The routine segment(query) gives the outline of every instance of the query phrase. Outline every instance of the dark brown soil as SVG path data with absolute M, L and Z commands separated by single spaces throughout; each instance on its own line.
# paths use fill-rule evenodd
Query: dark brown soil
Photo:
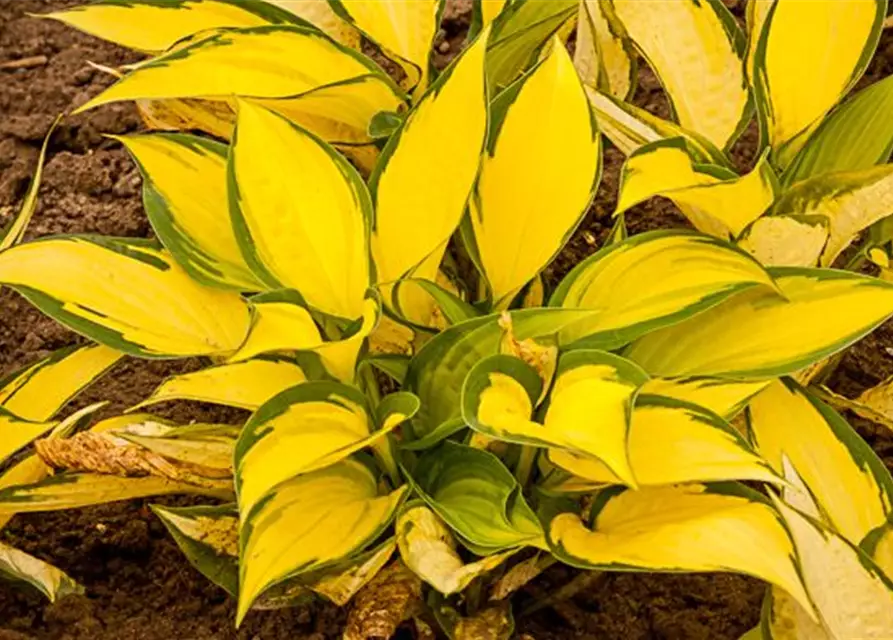
M 51 604 L 33 594 L 0 586 L 0 640 L 114 640 L 338 638 L 345 614 L 326 604 L 250 615 L 239 632 L 233 630 L 234 601 L 191 568 L 142 500 L 73 511 L 16 517 L 0 534 L 0 538 L 61 567 L 86 587 L 88 593 Z M 0 72 L 0 223 L 5 223 L 22 199 L 35 166 L 40 143 L 55 116 L 79 104 L 109 84 L 109 78 L 87 66 L 87 60 L 112 66 L 135 61 L 137 56 L 54 23 L 27 18 L 25 12 L 43 12 L 78 3 L 71 0 L 0 0 L 0 62 L 45 55 L 47 63 L 26 69 Z M 518 620 L 518 632 L 539 640 L 565 638 L 619 638 L 736 639 L 757 622 L 763 590 L 761 583 L 735 575 L 669 575 L 613 574 L 592 589 L 555 608 Z M 140 123 L 130 105 L 113 105 L 64 122 L 52 137 L 39 207 L 28 234 L 32 237 L 58 233 L 85 232 L 124 236 L 148 236 L 151 232 L 141 206 L 139 175 L 123 149 L 100 134 L 133 131 Z M 80 338 L 40 315 L 20 297 L 6 289 L 0 290 L 0 376 Z M 101 399 L 113 401 L 107 412 L 119 411 L 145 398 L 165 376 L 199 367 L 199 361 L 149 362 L 126 359 L 81 398 L 78 406 Z M 571 242 L 546 275 L 553 282 L 602 243 L 609 229 L 622 154 L 608 147 L 602 186 L 594 205 Z M 850 351 L 833 381 L 837 390 L 851 396 L 893 373 L 893 359 L 883 347 L 893 344 L 893 326 L 888 326 Z M 632 232 L 686 223 L 668 201 L 656 201 L 635 208 L 628 216 Z M 181 421 L 236 422 L 245 416 L 237 410 L 172 404 L 159 413 Z M 441 36 L 438 62 L 442 63 L 461 46 L 468 18 L 460 13 L 450 16 Z M 569 568 L 556 567 L 531 585 L 521 598 L 529 600 L 552 592 L 575 575 Z M 637 103 L 666 116 L 667 105 L 655 77 L 646 73 L 636 96 Z M 862 421 L 856 424 L 889 465 L 893 465 L 893 436 Z M 886 35 L 869 77 L 874 80 L 888 74 L 893 63 L 893 40 Z M 757 139 L 753 130 L 736 147 L 736 161 L 743 167 L 752 159 Z M 184 503 L 185 499 L 171 498 L 157 502 Z

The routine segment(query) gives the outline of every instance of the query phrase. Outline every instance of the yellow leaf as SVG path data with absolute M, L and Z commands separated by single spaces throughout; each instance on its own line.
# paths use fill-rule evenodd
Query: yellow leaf
M 61 349 L 36 363 L 17 372 L 0 382 L 0 408 L 5 409 L 23 419 L 37 422 L 49 420 L 77 394 L 93 382 L 122 358 L 122 353 L 101 345 L 88 345 Z
M 0 490 L 0 516 L 13 513 L 25 513 L 72 509 L 122 500 L 174 494 L 190 494 L 207 495 L 224 499 L 232 496 L 231 490 L 209 489 L 182 482 L 176 482 L 160 476 L 129 477 L 92 473 L 61 473 L 32 484 L 13 486 Z
M 627 445 L 631 472 L 640 486 L 657 486 L 688 482 L 707 482 L 731 480 L 749 480 L 774 483 L 780 482 L 779 477 L 730 425 L 695 405 L 658 396 L 639 395 L 632 415 Z M 549 461 L 579 477 L 596 484 L 629 484 L 600 460 L 582 456 L 573 452 L 550 449 Z
M 600 166 L 600 138 L 586 97 L 568 54 L 561 44 L 554 41 L 548 56 L 518 84 L 514 85 L 495 101 L 492 109 L 502 117 L 494 123 L 470 209 L 475 249 L 490 286 L 494 303 L 513 295 L 536 275 L 557 254 L 587 209 L 598 181 Z
M 178 134 L 151 134 L 113 137 L 125 146 L 141 170 L 146 211 L 157 235 L 178 261 L 196 280 L 211 285 L 246 291 L 257 291 L 265 288 L 250 270 L 241 253 L 228 212 L 226 177 L 226 146 L 197 136 Z
M 348 16 L 354 25 L 398 61 L 408 76 L 410 86 L 421 92 L 427 87 L 429 57 L 438 25 L 442 4 L 440 0 L 419 0 L 396 2 L 370 2 L 366 0 L 335 0 L 333 6 Z
M 341 572 L 326 574 L 309 586 L 313 591 L 325 597 L 340 607 L 346 606 L 357 593 L 379 574 L 390 559 L 397 545 L 395 539 L 391 538 L 380 546 L 377 550 L 370 551 L 359 558 L 359 562 L 346 570 Z
M 517 80 L 548 50 L 550 41 L 555 35 L 561 40 L 571 33 L 578 10 L 579 0 L 550 0 L 546 2 L 530 2 L 525 0 L 521 2 L 510 2 L 492 24 L 486 64 L 488 87 L 494 96 Z
M 178 99 L 164 99 L 160 100 L 137 100 L 136 105 L 142 121 L 149 130 L 173 131 L 196 130 L 208 133 L 218 138 L 227 140 L 231 138 L 235 122 L 235 114 L 228 102 L 220 100 Z
M 319 330 L 307 309 L 292 302 L 282 301 L 256 302 L 252 305 L 253 319 L 252 327 L 245 341 L 236 353 L 229 358 L 228 362 L 233 363 L 245 361 L 265 353 L 314 349 L 323 343 Z
M 821 620 L 832 638 L 884 638 L 893 636 L 893 585 L 861 550 L 832 531 L 787 505 L 775 496 L 770 494 L 794 542 L 804 582 Z
M 297 120 L 322 113 L 323 103 L 342 102 L 350 107 L 328 112 L 329 126 L 315 132 L 323 136 L 334 135 L 336 143 L 341 136 L 331 130 L 331 121 L 350 131 L 349 142 L 360 140 L 372 141 L 363 133 L 371 118 L 380 111 L 396 111 L 404 104 L 402 92 L 371 60 L 338 44 L 310 26 L 268 26 L 202 34 L 180 48 L 140 64 L 110 88 L 75 111 L 80 112 L 115 101 L 199 98 L 220 101 L 230 101 L 235 95 L 264 101 L 271 108 Z M 297 73 L 282 60 L 302 60 L 301 73 Z M 304 120 L 303 125 L 311 129 L 317 120 Z M 363 122 L 363 131 L 357 132 L 353 125 Z
M 287 24 L 291 22 L 290 14 L 257 0 L 183 0 L 173 3 L 161 3 L 150 0 L 128 0 L 124 2 L 112 0 L 101 1 L 39 16 L 57 20 L 90 34 L 129 48 L 155 53 L 166 50 L 180 40 L 199 32 L 226 27 L 256 27 L 273 24 Z
M 621 100 L 630 96 L 636 80 L 636 67 L 634 53 L 622 24 L 613 15 L 609 14 L 610 5 L 603 4 L 598 0 L 581 0 L 578 17 L 577 36 L 574 63 L 583 83 L 595 89 L 599 89 Z
M 876 530 L 859 545 L 869 553 L 874 561 L 887 577 L 893 580 L 893 519 Z
M 757 394 L 769 385 L 769 381 L 734 381 L 694 377 L 692 378 L 653 378 L 644 383 L 639 392 L 645 394 L 659 395 L 691 403 L 707 409 L 729 421 Z
M 776 512 L 757 494 L 734 484 L 712 486 L 696 484 L 635 490 L 607 489 L 601 493 L 593 507 L 592 526 L 588 528 L 576 514 L 566 513 L 553 518 L 548 530 L 554 552 L 560 560 L 581 568 L 659 571 L 732 571 L 754 576 L 785 589 L 810 610 L 812 606 L 798 574 L 792 543 Z
M 865 406 L 872 411 L 882 416 L 887 420 L 893 422 L 893 380 L 888 379 L 876 386 L 865 390 L 857 399 L 858 403 Z
M 763 624 L 768 624 L 770 635 L 766 637 L 761 635 L 755 640 L 834 640 L 820 622 L 813 620 L 810 616 L 810 612 L 791 598 L 787 593 L 777 587 L 772 586 L 768 591 L 763 606 Z
M 0 409 L 0 445 L 0 465 L 15 453 L 56 426 L 57 422 L 33 422 L 21 419 L 4 410 Z
M 319 568 L 346 557 L 375 539 L 390 522 L 409 489 L 404 486 L 387 495 L 379 495 L 375 477 L 365 466 L 352 460 L 345 460 L 324 469 L 289 479 L 273 489 L 250 513 L 243 511 L 240 535 L 240 581 L 237 624 L 241 623 L 253 602 L 263 591 L 287 578 Z
M 365 294 L 370 282 L 367 237 L 371 206 L 365 185 L 353 167 L 328 145 L 306 131 L 264 108 L 242 100 L 239 104 L 237 128 L 230 155 L 230 186 L 231 206 L 238 239 L 250 265 L 270 286 L 296 289 L 311 307 L 338 317 L 353 319 L 362 314 Z M 273 175 L 290 175 L 289 181 L 271 180 Z
M 828 222 L 828 241 L 822 253 L 820 262 L 821 266 L 831 266 L 840 253 L 850 245 L 860 231 L 888 216 L 893 209 L 893 168 L 888 164 L 865 170 L 821 175 L 815 178 L 800 182 L 784 193 L 776 205 L 774 212 L 780 215 L 817 216 L 826 218 Z
M 550 300 L 550 306 L 586 309 L 600 312 L 568 326 L 560 332 L 561 343 L 566 344 L 579 338 L 602 334 L 611 339 L 611 347 L 618 346 L 659 326 L 688 317 L 717 304 L 732 294 L 752 288 L 771 293 L 775 285 L 768 273 L 753 259 L 723 242 L 697 234 L 660 231 L 634 236 L 623 242 L 606 247 L 577 266 L 561 283 Z
M 886 522 L 893 508 L 893 480 L 881 461 L 843 418 L 826 405 L 808 396 L 804 390 L 791 381 L 776 381 L 752 400 L 749 406 L 749 431 L 757 449 L 779 473 L 783 473 L 783 457 L 789 460 L 815 500 L 836 531 L 855 544 L 859 544 L 868 533 Z
M 605 365 L 591 364 L 558 375 L 550 397 L 550 402 L 544 423 L 545 428 L 561 433 L 575 444 L 574 449 L 600 458 L 625 482 L 634 486 L 638 484 L 628 458 L 628 441 L 629 415 L 636 386 L 628 383 L 641 380 L 623 380 L 618 370 Z M 600 415 L 598 429 L 585 429 L 588 416 Z
M 620 358 L 609 353 L 592 350 L 578 350 L 565 353 L 559 361 L 555 382 L 550 395 L 550 404 L 542 424 L 532 421 L 533 408 L 543 384 L 535 370 L 516 358 L 509 356 L 496 356 L 483 361 L 470 373 L 463 389 L 463 415 L 467 424 L 486 435 L 510 442 L 541 447 L 550 447 L 603 460 L 624 483 L 635 485 L 636 479 L 629 463 L 627 440 L 631 407 L 636 389 L 648 378 L 643 372 Z M 596 425 L 590 421 L 593 415 L 601 416 Z
M 40 591 L 52 602 L 67 595 L 83 593 L 83 588 L 65 573 L 53 566 L 39 559 L 0 542 L 0 575 L 12 580 L 26 582 Z
M 737 244 L 765 266 L 796 266 L 809 267 L 816 266 L 828 240 L 827 225 L 822 218 L 806 219 L 784 215 L 780 216 L 772 215 L 758 218 L 745 232 Z
M 673 326 L 654 331 L 630 346 L 625 355 L 652 374 L 666 377 L 683 376 L 705 376 L 764 379 L 792 373 L 843 349 L 869 332 L 893 313 L 893 285 L 861 275 L 829 270 L 796 268 L 776 268 L 772 271 L 781 294 L 764 290 L 746 291 L 707 311 Z
M 326 381 L 304 383 L 279 394 L 259 408 L 244 427 L 236 446 L 235 465 L 239 507 L 243 518 L 278 484 L 296 476 L 329 466 L 382 438 L 400 423 L 392 420 L 386 428 L 378 429 L 369 413 L 365 396 L 356 388 Z
M 668 2 L 642 2 L 638 0 L 614 0 L 612 5 L 617 17 L 663 84 L 679 122 L 683 127 L 696 131 L 721 148 L 728 146 L 743 128 L 750 116 L 750 100 L 742 62 L 745 45 L 744 37 L 732 16 L 719 0 Z
M 729 162 L 720 150 L 700 135 L 677 124 L 658 117 L 643 109 L 587 86 L 583 86 L 595 113 L 599 128 L 623 154 L 628 156 L 646 144 L 670 138 L 684 138 L 687 150 L 697 162 L 723 166 Z
M 354 49 L 360 50 L 361 42 L 361 35 L 351 25 L 340 17 L 332 8 L 327 0 L 266 0 L 264 1 L 282 8 L 309 22 L 340 43 Z
M 7 229 L 0 231 L 0 250 L 6 249 L 21 242 L 29 224 L 37 208 L 39 191 L 43 173 L 49 141 L 61 119 L 61 114 L 52 124 L 46 134 L 38 157 L 36 169 L 24 198 L 17 213 Z
M 142 430 L 143 425 L 135 424 L 113 434 L 115 438 L 119 438 L 171 461 L 181 463 L 188 468 L 193 465 L 209 476 L 224 478 L 231 476 L 232 471 L 233 452 L 239 428 L 228 425 L 202 424 L 192 424 L 180 427 L 169 427 L 160 431 Z
M 19 245 L 0 253 L 0 281 L 19 291 L 36 306 L 59 322 L 100 342 L 126 353 L 148 357 L 190 356 L 224 354 L 235 351 L 248 332 L 250 317 L 247 303 L 235 293 L 204 287 L 196 282 L 166 254 L 141 241 L 72 236 L 51 238 Z
M 821 119 L 852 87 L 863 73 L 877 45 L 885 15 L 886 3 L 878 0 L 852 0 L 848 2 L 775 2 L 770 6 L 754 7 L 754 23 L 763 25 L 753 52 L 751 77 L 760 116 L 763 137 L 771 146 L 781 165 L 785 166 L 804 143 L 807 135 Z
M 370 182 L 375 204 L 375 220 L 372 239 L 372 248 L 380 284 L 392 282 L 406 275 L 428 258 L 437 267 L 448 240 L 461 220 L 477 173 L 486 135 L 488 114 L 484 75 L 484 63 L 488 33 L 484 31 L 426 93 L 397 133 L 392 136 L 385 148 Z
M 374 298 L 367 298 L 364 303 L 363 312 L 359 324 L 354 333 L 337 341 L 325 342 L 312 350 L 318 354 L 327 370 L 334 376 L 340 380 L 350 382 L 354 380 L 356 366 L 360 351 L 365 343 L 365 341 L 375 329 L 382 315 L 380 306 Z
M 768 625 L 771 640 L 798 640 L 802 638 L 810 640 L 834 640 L 823 621 L 812 618 L 812 613 L 794 600 L 786 593 L 777 587 L 771 587 L 767 592 L 762 611 L 762 625 Z M 783 499 L 786 505 L 818 521 L 823 521 L 820 511 L 804 482 L 799 476 L 788 458 L 783 453 L 781 465 L 784 470 L 784 475 L 790 486 L 783 489 Z
M 355 147 L 362 149 L 368 148 L 374 143 L 367 130 L 373 117 L 383 109 L 395 110 L 402 109 L 403 103 L 395 101 L 393 87 L 374 72 L 351 79 L 317 88 L 293 97 L 264 99 L 256 101 L 333 144 L 341 144 L 345 150 Z
M 126 413 L 126 414 L 103 419 L 98 421 L 90 427 L 89 431 L 93 433 L 103 433 L 114 432 L 125 429 L 132 425 L 148 425 L 166 427 L 170 427 L 172 423 L 147 413 Z
M 746 68 L 750 78 L 753 78 L 753 66 L 757 49 L 764 24 L 772 6 L 776 0 L 749 0 L 746 5 L 745 12 L 745 16 L 747 29 L 748 45 Z
M 365 340 L 375 328 L 380 316 L 380 307 L 375 299 L 367 298 L 364 304 L 362 317 L 351 324 L 351 333 L 338 340 L 324 341 L 310 313 L 302 306 L 292 301 L 283 300 L 255 301 L 253 306 L 254 320 L 250 333 L 240 349 L 229 358 L 229 362 L 239 362 L 264 354 L 284 352 L 309 351 L 318 354 L 323 365 L 336 378 L 349 382 L 353 381 L 358 356 Z
M 481 15 L 482 28 L 489 26 L 503 10 L 508 0 L 478 0 L 479 8 Z
M 14 486 L 30 484 L 37 482 L 46 477 L 51 472 L 43 461 L 35 453 L 26 457 L 21 461 L 11 466 L 4 472 L 0 476 L 0 490 L 4 490 Z M 0 528 L 6 525 L 12 517 L 12 513 L 0 515 Z
M 299 366 L 288 361 L 271 359 L 258 359 L 206 368 L 196 372 L 170 377 L 160 384 L 148 399 L 135 406 L 132 410 L 159 403 L 174 400 L 188 400 L 232 406 L 250 410 L 256 409 L 267 400 L 285 389 L 306 381 L 306 376 Z
M 623 168 L 618 202 L 614 215 L 622 213 L 634 205 L 655 196 L 664 196 L 679 204 L 695 226 L 703 232 L 722 237 L 738 236 L 746 226 L 763 214 L 775 200 L 779 182 L 768 160 L 768 154 L 764 154 L 752 172 L 740 177 L 727 170 L 717 166 L 695 164 L 687 149 L 687 144 L 683 138 L 673 138 L 651 143 L 636 150 L 628 159 Z

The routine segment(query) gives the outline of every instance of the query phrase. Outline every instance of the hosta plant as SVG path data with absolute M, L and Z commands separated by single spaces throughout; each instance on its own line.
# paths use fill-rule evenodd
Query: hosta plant
M 481 2 L 472 42 L 443 73 L 427 68 L 428 52 L 440 11 L 439 3 L 307 2 L 298 5 L 309 23 L 286 12 L 290 2 L 241 3 L 206 0 L 106 1 L 55 16 L 106 38 L 155 54 L 86 106 L 135 98 L 155 114 L 177 112 L 206 134 L 159 132 L 119 136 L 144 174 L 144 205 L 158 240 L 65 236 L 11 243 L 0 254 L 0 281 L 91 342 L 14 373 L 0 388 L 5 433 L 2 459 L 35 466 L 30 476 L 9 465 L 0 477 L 0 516 L 172 493 L 192 493 L 216 498 L 203 507 L 153 507 L 193 565 L 237 599 L 237 625 L 251 611 L 318 597 L 352 607 L 345 638 L 388 637 L 405 618 L 423 629 L 435 620 L 454 638 L 507 637 L 512 633 L 510 594 L 554 561 L 593 571 L 734 571 L 771 584 L 761 633 L 867 637 L 893 634 L 890 476 L 877 457 L 840 416 L 789 377 L 850 345 L 893 314 L 893 283 L 848 272 L 808 266 L 769 268 L 726 239 L 684 230 L 614 237 L 554 286 L 540 275 L 565 244 L 592 200 L 601 166 L 599 118 L 560 38 L 578 11 L 577 3 Z M 205 368 L 168 379 L 131 411 L 89 424 L 94 406 L 58 424 L 51 420 L 66 401 L 125 354 L 143 358 L 206 357 Z M 152 414 L 154 405 L 172 400 L 203 401 L 250 410 L 242 425 L 173 424 Z M 0 570 L 59 596 L 63 578 L 22 560 Z M 398 65 L 395 82 L 371 60 L 348 48 L 357 29 Z

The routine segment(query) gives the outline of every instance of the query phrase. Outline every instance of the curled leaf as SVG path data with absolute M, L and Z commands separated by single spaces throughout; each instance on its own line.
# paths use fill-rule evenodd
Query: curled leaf
M 222 469 L 171 460 L 155 453 L 148 449 L 106 433 L 83 432 L 66 439 L 45 439 L 35 442 L 35 448 L 44 463 L 55 469 L 131 477 L 136 476 L 155 476 L 208 488 L 226 488 L 231 486 L 231 470 Z
M 493 555 L 479 561 L 466 564 L 456 551 L 456 541 L 449 529 L 432 510 L 420 503 L 409 507 L 399 516 L 396 524 L 398 545 L 404 562 L 422 579 L 444 594 L 460 593 L 476 578 L 485 574 L 496 567 L 509 557 L 514 551 Z
M 869 409 L 875 415 L 882 416 L 885 420 L 881 423 L 893 429 L 893 379 L 888 379 L 880 384 L 863 392 L 856 401 L 861 405 Z
M 215 469 L 227 476 L 231 474 L 234 444 L 239 432 L 239 427 L 230 425 L 196 424 L 179 427 L 156 425 L 150 422 L 130 425 L 119 431 L 115 431 L 114 435 L 170 460 L 177 462 Z M 161 428 L 157 431 L 144 429 L 149 425 Z
M 503 312 L 499 319 L 499 326 L 504 330 L 504 335 L 500 343 L 500 353 L 511 355 L 522 360 L 538 373 L 543 382 L 543 390 L 538 402 L 544 399 L 556 371 L 558 359 L 558 347 L 554 344 L 542 344 L 530 338 L 519 341 L 515 336 L 511 317 L 509 313 Z
M 390 638 L 395 632 L 400 623 L 415 615 L 422 607 L 421 590 L 421 580 L 399 560 L 384 569 L 365 587 L 357 594 L 353 607 L 349 614 L 343 640 L 367 640 L 371 638 Z
M 35 173 L 18 214 L 12 221 L 8 228 L 0 231 L 0 250 L 6 249 L 21 242 L 33 215 L 37 208 L 38 200 L 38 194 L 41 182 L 49 141 L 62 116 L 60 115 L 53 123 L 46 135 L 42 145 Z
M 324 570 L 320 575 L 310 574 L 292 579 L 270 588 L 261 595 L 251 608 L 259 610 L 268 610 L 292 607 L 303 601 L 308 600 L 313 593 L 323 596 L 340 607 L 346 606 L 358 592 L 374 579 L 391 558 L 396 547 L 396 541 L 392 538 L 372 550 L 362 554 L 347 565 L 339 564 L 329 570 Z
M 49 564 L 17 549 L 0 543 L 0 576 L 29 584 L 44 594 L 51 602 L 70 594 L 83 593 L 83 588 L 65 573 Z
M 379 538 L 396 514 L 408 490 L 406 485 L 390 493 L 382 493 L 383 489 L 376 474 L 359 460 L 346 459 L 316 471 L 307 472 L 274 484 L 269 490 L 255 483 L 255 490 L 262 489 L 260 500 L 245 501 L 244 462 L 251 458 L 243 457 L 237 484 L 240 508 L 240 579 L 237 625 L 241 623 L 254 602 L 267 590 L 290 580 L 324 570 L 354 555 Z M 274 466 L 264 457 L 254 465 L 261 471 Z M 267 485 L 267 479 L 261 478 L 261 484 Z
M 192 507 L 176 508 L 164 507 L 160 505 L 150 505 L 153 511 L 169 532 L 190 563 L 211 581 L 224 589 L 233 597 L 238 594 L 238 515 L 232 505 L 215 506 L 201 505 Z
M 885 427 L 893 431 L 893 419 L 888 404 L 891 398 L 887 397 L 891 390 L 886 382 L 867 390 L 857 399 L 851 399 L 836 393 L 824 386 L 819 386 L 812 389 L 814 393 L 824 401 L 836 409 L 851 411 L 860 417 Z
M 396 547 L 395 539 L 390 539 L 371 552 L 363 555 L 357 563 L 342 572 L 334 572 L 328 573 L 309 586 L 313 591 L 324 596 L 339 606 L 344 606 L 379 573 L 391 557 Z

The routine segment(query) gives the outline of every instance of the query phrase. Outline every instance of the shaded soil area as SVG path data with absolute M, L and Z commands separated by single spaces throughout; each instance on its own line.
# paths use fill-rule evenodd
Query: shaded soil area
M 252 613 L 238 632 L 233 629 L 234 601 L 192 569 L 142 500 L 66 512 L 18 516 L 0 534 L 0 539 L 59 566 L 86 587 L 86 593 L 49 605 L 41 596 L 0 585 L 0 640 L 91 640 L 322 639 L 339 637 L 346 613 L 322 603 L 287 610 Z M 69 0 L 0 0 L 0 223 L 5 224 L 21 202 L 37 160 L 40 144 L 54 118 L 96 94 L 110 83 L 110 77 L 88 66 L 87 61 L 113 66 L 134 62 L 138 56 L 56 24 L 24 15 L 77 4 Z M 519 633 L 534 638 L 621 638 L 736 639 L 757 622 L 764 587 L 754 580 L 732 575 L 651 575 L 612 573 L 593 588 L 556 607 L 516 621 Z M 121 146 L 101 135 L 125 133 L 139 128 L 139 119 L 131 104 L 109 106 L 64 121 L 51 140 L 38 211 L 27 235 L 33 237 L 62 233 L 87 233 L 139 237 L 152 234 L 141 206 L 139 173 Z M 81 339 L 45 317 L 15 293 L 0 288 L 0 376 Z M 152 362 L 127 359 L 80 398 L 77 406 L 110 399 L 107 414 L 124 409 L 144 399 L 164 377 L 197 368 L 201 361 Z M 596 201 L 567 248 L 546 275 L 556 279 L 601 244 L 609 229 L 623 155 L 608 147 L 603 182 Z M 851 396 L 893 373 L 893 358 L 884 347 L 893 345 L 893 326 L 886 326 L 850 351 L 832 382 L 836 390 Z M 628 216 L 632 232 L 687 224 L 668 201 L 657 200 L 635 208 Z M 246 416 L 238 410 L 172 403 L 159 409 L 161 415 L 185 422 L 237 422 Z M 551 593 L 574 576 L 574 571 L 558 566 L 526 588 L 522 601 Z M 467 16 L 451 14 L 438 45 L 439 60 L 445 60 L 461 43 Z M 665 116 L 668 107 L 654 76 L 645 72 L 635 102 Z M 869 423 L 855 422 L 888 464 L 893 466 L 893 438 Z M 884 77 L 893 63 L 893 40 L 886 35 L 868 78 Z M 736 160 L 745 167 L 756 149 L 756 131 L 752 129 L 736 147 Z M 15 69 L 2 68 L 3 63 L 31 58 L 26 66 Z M 186 499 L 166 498 L 154 502 L 186 505 Z

